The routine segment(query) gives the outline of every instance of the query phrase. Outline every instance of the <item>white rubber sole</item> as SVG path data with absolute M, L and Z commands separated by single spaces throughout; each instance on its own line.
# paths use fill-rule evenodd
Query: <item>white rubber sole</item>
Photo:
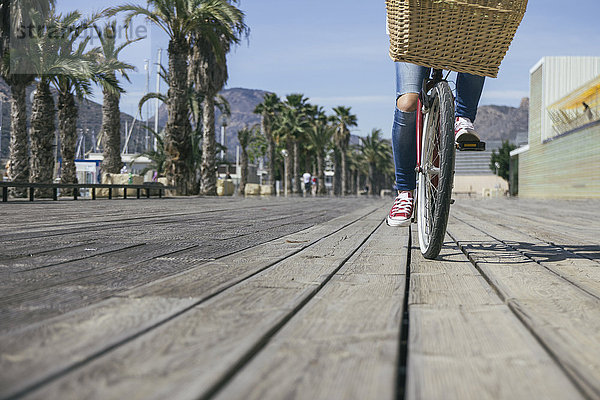
M 405 220 L 401 220 L 401 221 L 391 219 L 388 214 L 386 218 L 386 222 L 388 226 L 395 227 L 401 227 L 410 226 L 411 222 L 412 222 L 412 218 L 409 218 Z

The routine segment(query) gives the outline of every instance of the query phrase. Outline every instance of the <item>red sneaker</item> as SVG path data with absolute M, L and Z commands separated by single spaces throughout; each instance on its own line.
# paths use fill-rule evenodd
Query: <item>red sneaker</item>
M 412 192 L 408 191 L 401 191 L 395 199 L 394 204 L 391 209 L 386 219 L 387 224 L 390 226 L 406 226 L 410 225 L 413 211 L 413 196 Z

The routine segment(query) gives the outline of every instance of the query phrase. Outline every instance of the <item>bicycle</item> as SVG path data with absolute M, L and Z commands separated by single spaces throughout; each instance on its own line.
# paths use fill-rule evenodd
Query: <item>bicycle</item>
M 485 151 L 485 141 L 455 143 L 454 128 L 454 97 L 446 79 L 442 77 L 442 70 L 434 69 L 430 78 L 425 80 L 418 100 L 417 115 L 417 167 L 416 216 L 420 249 L 424 257 L 428 259 L 435 259 L 440 253 L 446 231 L 450 206 L 452 202 L 451 194 L 453 185 L 455 160 L 455 151 Z

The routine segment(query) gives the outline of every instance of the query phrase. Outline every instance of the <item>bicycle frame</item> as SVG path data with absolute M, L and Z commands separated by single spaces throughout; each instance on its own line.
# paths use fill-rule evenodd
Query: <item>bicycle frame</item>
M 417 173 L 420 172 L 421 168 L 420 162 L 421 158 L 421 152 L 422 142 L 421 142 L 423 131 L 423 105 L 421 100 L 421 96 L 418 97 L 417 103 L 416 126 L 416 154 L 417 158 L 416 169 Z
M 439 82 L 443 80 L 442 74 L 442 70 L 434 69 L 431 77 L 424 80 L 422 86 L 422 88 L 417 101 L 416 128 L 416 141 L 417 139 L 416 154 L 417 158 L 416 169 L 417 173 L 421 171 L 421 167 L 420 162 L 421 158 L 423 129 L 424 119 L 423 108 L 429 108 L 429 104 L 427 96 L 428 87 L 432 87 Z

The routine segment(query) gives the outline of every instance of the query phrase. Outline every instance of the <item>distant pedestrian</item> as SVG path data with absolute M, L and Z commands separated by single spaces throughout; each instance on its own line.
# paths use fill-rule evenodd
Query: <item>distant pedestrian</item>
M 307 193 L 310 194 L 311 192 L 311 175 L 309 172 L 305 172 L 303 175 L 304 189 L 304 193 L 307 194 Z
M 123 163 L 123 165 L 120 171 L 120 174 L 127 174 L 128 172 L 128 171 L 126 163 Z

